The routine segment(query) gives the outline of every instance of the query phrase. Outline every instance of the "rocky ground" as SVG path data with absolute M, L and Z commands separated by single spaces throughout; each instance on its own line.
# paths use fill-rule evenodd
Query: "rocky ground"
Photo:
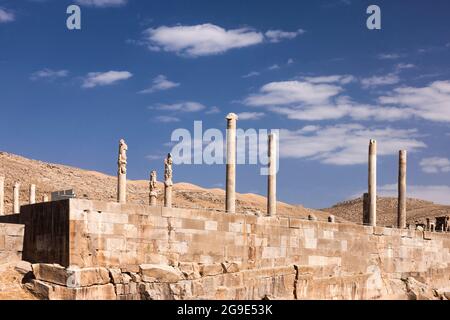
M 430 218 L 433 222 L 435 217 L 441 216 L 450 215 L 450 206 L 440 205 L 424 200 L 408 198 L 406 206 L 407 208 L 407 223 L 413 224 L 417 221 L 421 223 L 426 223 L 426 218 Z M 322 211 L 328 212 L 341 218 L 356 223 L 362 223 L 362 214 L 363 202 L 362 197 L 356 199 L 338 203 L 330 208 L 322 209 Z M 383 226 L 397 225 L 397 198 L 379 197 L 377 201 L 377 224 Z
M 37 188 L 36 200 L 41 200 L 44 193 L 49 195 L 53 191 L 69 189 L 74 189 L 78 198 L 85 198 L 93 200 L 116 201 L 116 177 L 93 171 L 84 170 L 72 167 L 29 159 L 19 156 L 4 152 L 0 152 L 0 176 L 5 176 L 5 209 L 6 213 L 12 212 L 12 191 L 14 182 L 18 180 L 21 184 L 20 195 L 21 203 L 26 204 L 28 200 L 28 189 L 30 184 L 36 184 Z M 195 208 L 201 208 L 217 210 L 224 210 L 225 191 L 221 189 L 207 189 L 188 183 L 176 183 L 173 188 L 174 194 L 173 201 L 174 207 Z M 244 212 L 264 213 L 266 209 L 266 197 L 254 194 L 237 194 L 237 211 Z M 149 188 L 148 181 L 140 180 L 128 180 L 127 187 L 127 200 L 131 203 L 148 204 Z M 292 205 L 278 202 L 278 215 L 307 218 L 309 214 L 313 213 L 320 219 L 325 220 L 329 214 L 319 211 L 305 208 L 299 205 Z M 163 185 L 159 181 L 158 186 L 160 193 L 158 201 L 161 205 L 163 198 Z

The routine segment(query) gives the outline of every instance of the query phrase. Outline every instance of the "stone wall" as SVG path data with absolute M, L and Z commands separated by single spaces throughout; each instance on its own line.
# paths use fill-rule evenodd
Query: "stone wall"
M 0 223 L 0 265 L 3 264 L 22 260 L 23 237 L 24 233 L 24 226 L 15 224 L 8 224 Z
M 181 299 L 193 298 L 260 299 L 265 297 L 292 299 L 366 299 L 396 297 L 405 297 L 405 285 L 410 277 L 436 288 L 450 286 L 450 234 L 305 220 L 285 217 L 265 217 L 209 211 L 171 208 L 70 199 L 65 201 L 47 203 L 39 208 L 22 207 L 25 221 L 29 232 L 40 237 L 46 244 L 60 246 L 63 241 L 67 259 L 44 253 L 43 259 L 35 255 L 32 262 L 55 262 L 64 266 L 75 265 L 82 268 L 95 266 L 116 270 L 128 279 L 126 283 L 111 280 L 118 298 Z M 26 251 L 36 250 L 37 237 L 25 236 Z M 27 216 L 27 212 L 34 212 L 33 217 Z M 62 235 L 67 229 L 69 237 Z M 69 239 L 68 247 L 63 239 Z

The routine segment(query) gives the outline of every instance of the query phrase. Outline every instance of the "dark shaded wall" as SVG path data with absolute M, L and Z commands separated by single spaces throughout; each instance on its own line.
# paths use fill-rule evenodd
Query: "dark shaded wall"
M 31 205 L 21 206 L 20 223 L 25 225 L 25 231 L 23 247 L 23 259 L 32 263 L 57 263 L 63 266 L 69 266 L 69 200 L 40 203 Z

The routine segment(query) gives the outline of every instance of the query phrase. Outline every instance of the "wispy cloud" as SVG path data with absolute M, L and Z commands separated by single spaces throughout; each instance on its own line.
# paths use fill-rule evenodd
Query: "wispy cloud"
M 167 116 L 161 115 L 163 116 L 157 116 L 154 118 L 156 122 L 169 123 L 175 122 L 179 122 L 181 120 L 177 117 L 171 116 Z
M 420 161 L 420 165 L 422 169 L 423 172 L 429 173 L 433 173 L 450 172 L 450 161 L 448 158 L 440 157 L 432 157 L 428 158 L 425 158 Z
M 220 113 L 220 108 L 216 106 L 213 106 L 209 108 L 205 113 L 206 114 L 215 114 Z
M 407 149 L 410 153 L 426 147 L 425 143 L 417 139 L 419 135 L 416 129 L 397 129 L 388 127 L 382 128 L 367 128 L 358 124 L 340 124 L 322 127 L 318 126 L 309 126 L 296 130 L 280 130 L 280 156 L 286 158 L 303 158 L 316 161 L 327 164 L 340 165 L 348 165 L 363 164 L 367 163 L 367 146 L 370 139 L 376 139 L 378 142 L 378 156 L 396 155 L 399 149 Z
M 338 119 L 348 117 L 357 120 L 397 121 L 417 117 L 431 121 L 450 122 L 450 81 L 436 81 L 424 87 L 419 88 L 411 87 L 401 87 L 388 91 L 384 95 L 377 98 L 374 104 L 360 103 L 354 100 L 349 96 L 344 94 L 346 84 L 356 80 L 353 76 L 333 75 L 332 76 L 304 77 L 299 80 L 273 82 L 263 85 L 258 92 L 249 95 L 243 101 L 244 105 L 259 107 L 263 107 L 272 112 L 285 115 L 288 119 L 314 121 Z M 372 78 L 362 81 L 362 86 L 365 87 L 397 82 L 396 77 L 392 79 L 384 79 Z
M 254 71 L 250 72 L 249 73 L 242 76 L 242 78 L 247 78 L 254 77 L 260 75 L 260 72 Z
M 274 64 L 270 66 L 269 65 L 268 70 L 275 70 L 280 69 L 280 66 L 278 64 Z
M 14 13 L 4 8 L 0 7 L 0 23 L 6 23 L 11 22 L 15 20 L 15 17 Z
M 201 111 L 207 108 L 202 104 L 197 102 L 187 101 L 188 102 L 183 102 L 171 104 L 160 104 L 155 106 L 151 106 L 150 109 L 158 110 L 162 111 L 181 112 L 188 112 L 186 113 L 195 112 Z
M 402 106 L 404 111 L 421 118 L 432 121 L 443 122 L 450 122 L 450 80 L 445 81 L 436 81 L 424 87 L 403 87 L 397 88 L 388 94 L 379 98 L 379 102 L 384 105 L 391 105 Z
M 361 83 L 363 87 L 364 88 L 371 88 L 380 86 L 391 85 L 396 84 L 400 82 L 400 79 L 398 75 L 394 73 L 389 73 L 389 74 L 382 76 L 374 76 L 366 78 L 361 79 Z
M 76 3 L 82 5 L 94 7 L 101 7 L 99 8 L 108 7 L 117 7 L 122 6 L 127 4 L 127 0 L 76 0 Z
M 238 119 L 241 120 L 258 120 L 265 116 L 265 113 L 261 112 L 243 112 L 238 114 Z
M 116 83 L 120 81 L 128 79 L 132 77 L 132 73 L 125 71 L 110 71 L 106 72 L 92 72 L 87 74 L 83 81 L 82 88 L 92 88 L 98 86 L 102 86 L 111 85 Z
M 398 59 L 404 56 L 402 54 L 394 53 L 382 53 L 382 54 L 377 55 L 378 59 L 385 60 L 393 60 Z
M 31 74 L 30 79 L 34 81 L 38 80 L 43 79 L 51 81 L 55 80 L 59 78 L 67 77 L 70 71 L 66 70 L 54 70 L 46 68 L 35 72 Z
M 300 29 L 297 30 L 292 32 L 288 31 L 278 30 L 268 30 L 265 34 L 265 35 L 269 42 L 276 43 L 286 39 L 293 39 L 300 35 L 304 34 L 306 30 Z
M 153 79 L 152 86 L 139 92 L 140 93 L 152 93 L 158 91 L 162 91 L 171 89 L 180 86 L 180 84 L 169 80 L 167 78 L 165 75 L 159 75 Z

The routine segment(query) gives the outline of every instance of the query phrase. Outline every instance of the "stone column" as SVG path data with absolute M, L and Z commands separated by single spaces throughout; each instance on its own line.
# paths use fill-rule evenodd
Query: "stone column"
M 172 167 L 173 161 L 170 152 L 164 162 L 165 167 L 164 178 L 165 178 L 164 183 L 164 207 L 171 208 L 172 206 L 172 193 L 173 179 L 172 181 L 173 175 Z
M 407 158 L 407 154 L 406 150 L 399 150 L 399 161 L 398 184 L 398 218 L 397 224 L 398 228 L 406 228 L 406 178 Z
M 29 204 L 35 204 L 36 200 L 36 186 L 33 184 L 31 184 L 29 190 Z
M 5 179 L 2 175 L 0 178 L 0 216 L 3 215 L 4 215 L 4 183 Z
M 431 225 L 430 218 L 426 218 L 426 230 L 429 231 L 430 231 L 431 227 Z
M 235 181 L 236 171 L 236 122 L 238 117 L 235 113 L 230 113 L 226 116 L 227 122 L 227 131 L 226 135 L 227 145 L 226 172 L 226 212 L 231 213 L 235 213 L 236 200 L 235 187 L 236 179 Z
M 152 206 L 156 206 L 157 204 L 157 175 L 155 170 L 152 170 L 150 174 L 149 193 L 149 205 Z
M 118 176 L 117 197 L 117 201 L 120 203 L 126 203 L 126 175 L 127 157 L 126 153 L 128 149 L 127 145 L 123 139 L 122 138 L 119 142 L 118 166 Z
M 20 183 L 18 182 L 16 182 L 13 187 L 13 213 L 15 214 L 20 213 L 20 202 L 19 198 L 20 194 Z
M 376 226 L 376 215 L 377 187 L 376 174 L 377 148 L 375 140 L 371 139 L 369 145 L 369 158 L 368 181 L 369 205 L 369 225 Z
M 46 194 L 44 194 L 42 198 L 42 202 L 48 202 L 49 200 L 48 195 Z
M 268 157 L 269 161 L 268 176 L 268 184 L 267 207 L 267 214 L 270 216 L 276 215 L 277 204 L 276 193 L 276 185 L 277 163 L 277 147 L 276 134 L 272 133 L 268 135 Z

